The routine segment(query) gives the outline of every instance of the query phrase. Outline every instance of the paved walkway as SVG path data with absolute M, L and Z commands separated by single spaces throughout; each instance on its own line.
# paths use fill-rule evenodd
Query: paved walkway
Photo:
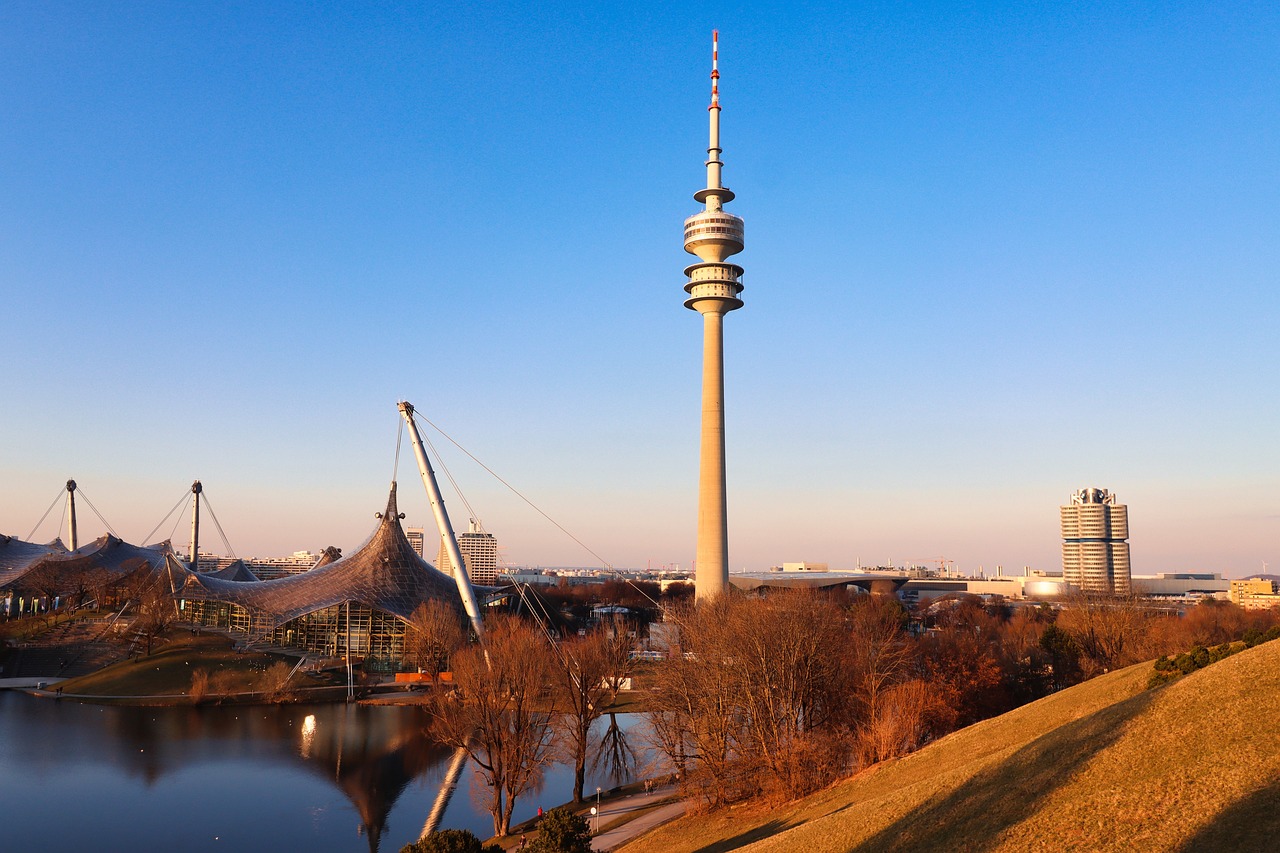
M 686 802 L 678 800 L 655 808 L 615 828 L 606 829 L 593 839 L 592 846 L 593 851 L 611 851 L 653 828 L 682 816 L 687 808 Z M 650 794 L 640 793 L 623 798 L 612 800 L 601 807 L 600 822 L 603 827 L 625 813 L 648 807 L 654 802 L 671 796 L 678 792 L 674 785 L 654 789 Z
M 34 689 L 40 683 L 45 683 L 49 685 L 53 685 L 66 679 L 55 677 L 16 677 L 14 678 L 0 678 L 0 690 L 7 689 Z

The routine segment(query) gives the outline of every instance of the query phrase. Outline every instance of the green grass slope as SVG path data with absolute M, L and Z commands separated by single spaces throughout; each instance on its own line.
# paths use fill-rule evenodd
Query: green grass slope
M 1098 851 L 1115 850 L 1166 851 L 1259 850 L 1280 848 L 1280 640 L 1238 654 L 1162 688 L 1144 690 L 1152 668 L 1149 663 L 1118 671 L 955 733 L 902 760 L 888 763 L 790 806 L 764 813 L 746 808 L 676 822 L 624 848 L 629 853 L 696 851 L 703 853 L 743 848 L 756 853 L 779 851 Z

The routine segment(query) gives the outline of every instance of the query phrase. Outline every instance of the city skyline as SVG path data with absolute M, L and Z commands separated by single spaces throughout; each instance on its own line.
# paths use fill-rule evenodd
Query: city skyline
M 1279 452 L 1273 444 L 1277 248 L 1279 12 L 1259 3 L 1188 9 L 966 6 L 701 10 L 578 6 L 338 11 L 291 5 L 265 10 L 152 4 L 115 12 L 26 5 L 0 10 L 0 284 L 8 320 L 0 346 L 7 381 L 0 413 L 0 533 L 24 537 L 68 478 L 134 543 L 200 478 L 236 553 L 262 556 L 360 544 L 393 472 L 397 400 L 407 399 L 612 564 L 692 563 L 696 522 L 699 345 L 679 304 L 679 226 L 702 171 L 708 33 L 720 29 L 725 152 L 734 191 L 751 204 L 750 310 L 737 314 L 725 348 L 730 570 L 809 560 L 841 567 L 950 559 L 967 571 L 1061 566 L 1058 506 L 1083 484 L 1107 483 L 1132 510 L 1133 573 L 1200 569 L 1244 576 L 1277 559 Z M 447 444 L 432 438 L 511 564 L 589 565 L 590 557 Z M 407 450 L 398 467 L 406 524 L 432 526 Z M 95 516 L 79 508 L 82 543 L 103 532 Z

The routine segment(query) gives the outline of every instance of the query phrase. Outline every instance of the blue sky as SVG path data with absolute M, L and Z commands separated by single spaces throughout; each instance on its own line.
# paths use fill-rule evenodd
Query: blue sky
M 685 4 L 396 4 L 6 4 L 0 11 L 0 377 L 0 531 L 25 537 L 67 477 L 74 478 L 122 536 L 141 539 L 198 476 L 238 554 L 356 546 L 370 530 L 392 472 L 398 399 L 406 398 L 608 560 L 626 566 L 692 561 L 696 497 L 700 319 L 683 307 L 681 225 L 703 180 L 710 29 L 720 27 L 725 175 L 747 227 L 745 308 L 726 320 L 731 565 L 735 570 L 805 559 L 840 566 L 946 557 L 964 568 L 1059 568 L 1057 506 L 1084 485 L 1112 488 L 1130 507 L 1135 572 L 1201 568 L 1243 574 L 1280 560 L 1275 325 L 1280 258 L 1280 14 L 1272 4 L 741 4 L 692 10 Z M 594 561 L 455 451 L 444 459 L 512 563 L 583 565 Z M 408 523 L 428 523 L 429 511 L 406 450 L 399 469 Z

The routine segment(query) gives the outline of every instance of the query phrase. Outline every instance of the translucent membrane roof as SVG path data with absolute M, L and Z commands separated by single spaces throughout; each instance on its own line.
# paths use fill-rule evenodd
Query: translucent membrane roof
M 336 559 L 331 551 L 310 571 L 271 580 L 239 581 L 190 572 L 176 560 L 170 560 L 177 596 L 189 600 L 219 601 L 240 605 L 252 615 L 252 633 L 266 632 L 305 614 L 347 602 L 362 604 L 406 620 L 421 603 L 434 598 L 460 607 L 460 598 L 455 582 L 422 559 L 410 545 L 401 527 L 396 498 L 396 484 L 392 484 L 385 512 L 370 538 L 354 554 Z
M 107 534 L 73 552 L 68 552 L 59 540 L 46 545 L 24 542 L 12 537 L 0 536 L 0 587 L 12 586 L 31 571 L 39 567 L 47 567 L 70 574 L 74 572 L 104 571 L 115 577 L 125 577 L 141 569 L 156 570 L 164 566 L 172 550 L 168 541 L 145 547 L 132 545 L 114 536 Z
M 216 571 L 205 573 L 205 577 L 237 582 L 256 582 L 260 580 L 242 560 L 238 559 L 230 564 Z

